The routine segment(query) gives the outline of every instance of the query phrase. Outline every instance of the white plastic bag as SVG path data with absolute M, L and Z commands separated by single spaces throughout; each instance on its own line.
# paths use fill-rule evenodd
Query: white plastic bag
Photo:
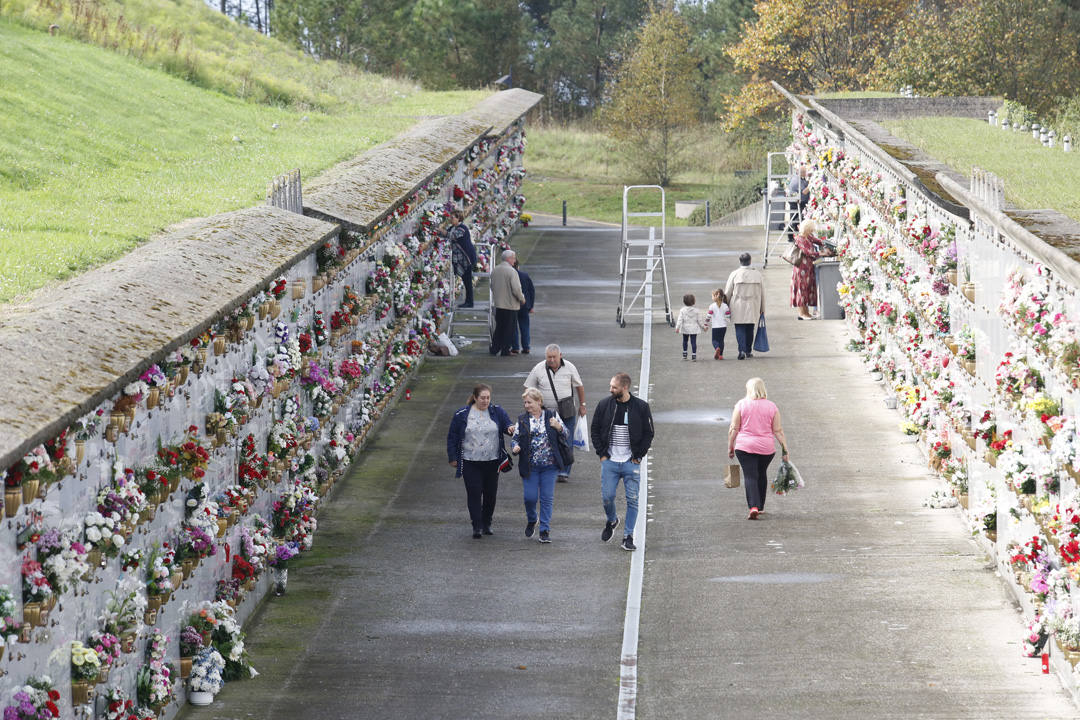
M 459 353 L 458 349 L 446 333 L 440 333 L 438 336 L 438 340 L 439 344 L 447 348 L 450 356 L 457 356 Z
M 574 436 L 572 439 L 573 446 L 575 450 L 589 451 L 589 443 L 588 420 L 587 415 L 582 415 L 577 418 L 574 430 Z

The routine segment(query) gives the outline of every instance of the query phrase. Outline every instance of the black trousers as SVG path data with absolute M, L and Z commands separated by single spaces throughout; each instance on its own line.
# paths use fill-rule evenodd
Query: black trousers
M 517 310 L 495 308 L 495 325 L 491 349 L 491 354 L 508 354 L 512 346 L 514 333 L 517 321 Z
M 499 460 L 477 461 L 463 460 L 462 474 L 467 494 L 467 503 L 473 530 L 479 533 L 482 529 L 490 527 L 496 503 L 499 471 Z
M 465 295 L 464 304 L 471 305 L 474 303 L 474 298 L 473 294 L 474 290 L 473 285 L 473 276 L 472 267 L 470 266 L 461 276 L 465 290 Z
M 742 469 L 746 497 L 748 508 L 756 508 L 760 510 L 764 510 L 768 480 L 768 467 L 774 457 L 775 453 L 765 455 L 736 450 L 735 453 Z

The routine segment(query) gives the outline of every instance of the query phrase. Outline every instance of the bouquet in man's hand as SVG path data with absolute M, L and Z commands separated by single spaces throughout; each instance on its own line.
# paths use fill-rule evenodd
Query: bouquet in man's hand
M 780 465 L 772 485 L 773 492 L 778 495 L 782 495 L 805 486 L 805 484 L 798 470 L 789 461 L 783 460 Z

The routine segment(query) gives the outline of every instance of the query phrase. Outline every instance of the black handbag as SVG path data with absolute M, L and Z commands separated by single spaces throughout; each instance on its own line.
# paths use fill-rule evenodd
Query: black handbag
M 564 467 L 568 467 L 574 463 L 574 448 L 564 432 L 560 431 L 556 433 L 558 446 L 558 450 L 563 460 Z
M 577 410 L 572 389 L 571 387 L 571 395 L 563 399 L 559 399 L 553 381 L 553 374 L 549 366 L 545 365 L 545 369 L 547 372 L 551 389 L 557 404 L 557 411 L 561 419 L 572 418 Z

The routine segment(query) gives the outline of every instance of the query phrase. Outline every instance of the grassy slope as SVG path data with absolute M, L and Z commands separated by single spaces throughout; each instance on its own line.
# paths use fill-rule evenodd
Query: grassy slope
M 1023 209 L 1052 208 L 1074 219 L 1080 220 L 1080 197 L 1075 190 L 1080 179 L 1080 152 L 1065 153 L 1059 148 L 1046 149 L 1028 135 L 1003 131 L 979 120 L 954 118 L 917 118 L 881 122 L 889 131 L 923 149 L 938 160 L 967 175 L 974 165 L 993 172 L 1004 179 L 1007 199 Z
M 0 303 L 54 280 L 74 274 L 122 254 L 160 229 L 185 218 L 209 215 L 262 202 L 271 177 L 298 166 L 305 178 L 389 138 L 414 123 L 418 115 L 454 113 L 476 102 L 484 92 L 416 93 L 381 104 L 364 104 L 336 114 L 284 109 L 252 103 L 202 89 L 117 54 L 62 37 L 54 37 L 0 20 L 0 65 L 5 69 L 0 89 L 0 275 Z
M 561 215 L 561 202 L 566 199 L 568 215 L 615 223 L 621 222 L 623 184 L 651 184 L 649 180 L 638 177 L 626 169 L 616 153 L 611 150 L 607 139 L 600 131 L 561 127 L 533 127 L 528 130 L 529 145 L 525 157 L 525 165 L 529 173 L 523 191 L 527 199 L 526 210 Z M 668 225 L 686 225 L 686 220 L 675 220 L 674 205 L 676 200 L 699 200 L 711 196 L 717 187 L 731 181 L 732 152 L 718 131 L 703 127 L 694 146 L 695 170 L 680 174 L 666 191 Z M 659 204 L 658 195 L 639 190 L 638 203 L 631 203 L 631 211 L 657 211 Z M 638 218 L 635 224 L 647 225 L 649 218 Z

